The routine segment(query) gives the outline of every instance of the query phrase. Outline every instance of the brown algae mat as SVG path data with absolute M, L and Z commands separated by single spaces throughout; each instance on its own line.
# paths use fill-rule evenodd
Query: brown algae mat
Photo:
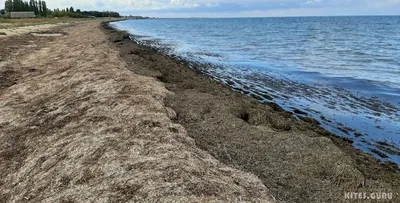
M 163 56 L 153 49 L 135 44 L 126 32 L 113 30 L 108 24 L 103 23 L 103 31 L 108 34 L 110 42 L 114 44 L 131 71 L 137 74 L 156 78 L 165 85 L 168 90 L 174 93 L 166 98 L 167 106 L 173 109 L 176 113 L 174 121 L 184 126 L 189 136 L 193 138 L 198 146 L 205 150 L 222 162 L 232 167 L 254 174 L 260 178 L 264 184 L 278 200 L 288 202 L 352 202 L 344 197 L 346 192 L 387 192 L 393 194 L 393 199 L 386 202 L 400 202 L 400 175 L 398 167 L 391 163 L 381 163 L 372 156 L 355 149 L 348 140 L 336 136 L 319 127 L 313 119 L 308 118 L 301 121 L 295 119 L 290 112 L 286 112 L 274 103 L 262 104 L 252 98 L 242 95 L 223 84 L 214 81 L 195 70 L 188 68 L 185 63 L 168 56 Z M 365 199 L 360 202 L 371 202 Z
M 129 64 L 123 61 L 116 49 L 110 47 L 105 34 L 101 31 L 99 22 L 88 22 L 70 26 L 52 28 L 51 33 L 62 33 L 62 35 L 36 35 L 28 34 L 11 36 L 0 39 L 1 60 L 0 71 L 0 202 L 276 202 L 268 188 L 254 175 L 227 166 L 196 146 L 183 126 L 172 121 L 176 118 L 176 112 L 165 105 L 166 98 L 172 98 L 174 93 L 166 89 L 163 83 L 154 78 L 136 74 L 128 70 Z

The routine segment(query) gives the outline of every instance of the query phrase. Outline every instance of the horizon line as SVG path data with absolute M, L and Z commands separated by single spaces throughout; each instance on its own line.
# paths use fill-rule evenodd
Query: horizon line
M 133 16 L 148 17 L 152 19 L 191 19 L 195 18 L 210 19 L 231 18 L 284 18 L 303 17 L 400 17 L 400 13 L 399 15 L 385 14 L 373 15 L 375 14 L 371 14 L 369 15 L 315 15 L 305 16 L 307 15 L 301 16 L 303 15 L 297 16 L 261 16 L 255 17 L 257 16 L 251 16 L 245 17 L 241 16 L 221 17 L 156 17 L 137 15 L 121 15 L 126 17 Z

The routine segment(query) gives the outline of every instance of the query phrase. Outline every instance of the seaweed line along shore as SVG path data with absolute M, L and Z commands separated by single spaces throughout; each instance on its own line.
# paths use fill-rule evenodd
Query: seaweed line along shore
M 360 191 L 383 190 L 389 186 L 397 189 L 399 185 L 399 176 L 398 165 L 388 162 L 383 163 L 374 157 L 354 148 L 350 140 L 333 134 L 319 126 L 317 122 L 313 119 L 305 117 L 301 120 L 296 119 L 291 112 L 286 111 L 276 104 L 271 102 L 263 103 L 258 102 L 257 98 L 249 97 L 233 89 L 227 84 L 213 79 L 186 61 L 176 56 L 162 54 L 164 52 L 136 41 L 134 36 L 127 32 L 118 30 L 108 24 L 102 24 L 109 38 L 117 47 L 123 59 L 129 64 L 129 69 L 137 74 L 153 77 L 164 83 L 168 90 L 175 93 L 166 100 L 166 104 L 178 114 L 174 121 L 184 126 L 199 147 L 205 150 L 222 162 L 231 166 L 254 174 L 259 177 L 278 199 L 290 202 L 339 202 L 343 201 L 342 191 L 355 190 Z
M 305 117 L 300 119 L 273 102 L 261 103 L 255 96 L 251 97 L 234 89 L 228 84 L 214 79 L 186 61 L 176 57 L 163 54 L 156 49 L 138 44 L 129 33 L 113 28 L 109 23 L 113 18 L 75 21 L 49 26 L 35 26 L 27 28 L 15 28 L 12 34 L 0 37 L 0 202 L 219 202 L 350 202 L 348 193 L 378 193 L 393 194 L 387 202 L 400 202 L 400 173 L 398 165 L 390 162 L 384 162 L 354 147 L 349 139 L 337 136 L 321 127 L 315 119 Z

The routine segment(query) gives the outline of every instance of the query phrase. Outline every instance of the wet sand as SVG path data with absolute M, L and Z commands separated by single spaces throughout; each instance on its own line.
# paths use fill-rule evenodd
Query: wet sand
M 188 131 L 188 135 L 194 139 L 197 146 L 205 150 L 222 162 L 232 167 L 255 174 L 273 194 L 279 200 L 289 202 L 345 202 L 344 193 L 361 191 L 376 192 L 395 192 L 393 202 L 399 201 L 400 196 L 395 193 L 400 190 L 400 173 L 397 165 L 390 163 L 381 163 L 374 157 L 354 148 L 351 144 L 351 140 L 339 137 L 321 128 L 314 119 L 304 117 L 300 120 L 295 119 L 292 113 L 285 111 L 276 104 L 272 103 L 259 103 L 256 98 L 249 97 L 231 89 L 228 85 L 215 81 L 202 73 L 201 69 L 190 68 L 186 62 L 170 56 L 164 56 L 157 50 L 136 44 L 131 40 L 126 32 L 115 31 L 106 24 L 103 24 L 105 33 L 128 65 L 128 69 L 137 74 L 155 78 L 164 83 L 165 87 L 174 94 L 165 99 L 166 105 L 176 112 L 175 122 L 181 124 Z

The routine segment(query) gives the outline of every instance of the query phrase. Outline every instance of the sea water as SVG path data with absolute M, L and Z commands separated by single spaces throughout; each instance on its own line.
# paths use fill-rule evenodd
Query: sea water
M 321 126 L 336 134 L 354 140 L 354 146 L 384 161 L 388 160 L 400 164 L 400 16 L 359 16 L 357 17 L 296 17 L 274 18 L 184 19 L 129 20 L 111 23 L 116 28 L 128 31 L 136 42 L 159 49 L 164 54 L 178 56 L 183 59 L 206 65 L 201 68 L 203 73 L 214 79 L 228 84 L 246 94 L 268 95 L 259 102 L 276 102 L 289 112 L 298 109 L 320 122 Z

